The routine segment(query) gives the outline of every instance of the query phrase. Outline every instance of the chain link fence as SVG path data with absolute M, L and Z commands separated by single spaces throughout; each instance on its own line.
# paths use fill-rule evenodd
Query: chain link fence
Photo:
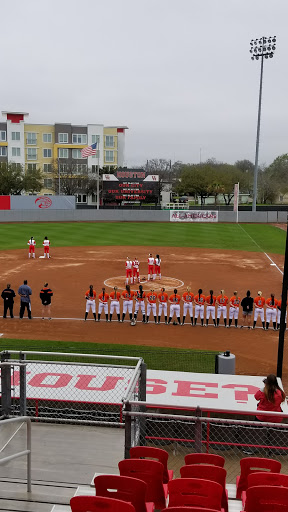
M 53 421 L 53 423 L 72 423 L 93 424 L 115 426 L 123 426 L 123 417 L 122 413 L 123 399 L 135 400 L 146 399 L 146 366 L 142 358 L 84 354 L 70 354 L 35 352 L 5 352 L 1 352 L 1 413 L 3 417 L 22 415 L 26 415 L 42 421 Z
M 149 410 L 149 404 L 139 404 L 125 403 L 124 411 L 126 436 L 125 456 L 129 457 L 130 446 L 140 445 L 154 446 L 165 449 L 169 454 L 168 468 L 174 470 L 174 478 L 180 477 L 180 468 L 185 465 L 184 456 L 190 453 L 213 453 L 225 457 L 225 468 L 227 472 L 227 483 L 235 483 L 236 476 L 240 474 L 240 460 L 246 456 L 274 458 L 282 463 L 282 473 L 288 473 L 288 425 L 255 421 L 255 416 L 251 416 L 245 419 L 237 419 L 240 415 L 229 413 L 223 414 L 214 412 L 213 416 L 218 416 L 212 418 L 198 408 L 192 411 L 187 409 L 179 410 L 165 409 Z

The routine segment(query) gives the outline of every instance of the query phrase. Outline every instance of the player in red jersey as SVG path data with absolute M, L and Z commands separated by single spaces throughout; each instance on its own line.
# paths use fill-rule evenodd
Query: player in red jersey
M 254 316 L 253 329 L 255 329 L 258 316 L 259 315 L 261 320 L 263 329 L 265 330 L 264 313 L 265 298 L 262 297 L 262 292 L 260 291 L 259 290 L 256 298 L 254 298 L 255 309 L 254 310 Z
M 156 279 L 158 275 L 160 281 L 161 279 L 161 260 L 159 254 L 157 254 L 154 260 L 154 271 L 153 278 Z
M 150 276 L 153 280 L 154 278 L 154 258 L 153 258 L 151 253 L 149 253 L 148 260 L 148 280 L 150 280 Z
M 122 322 L 124 322 L 125 316 L 127 311 L 128 311 L 130 319 L 130 323 L 132 321 L 132 317 L 133 303 L 134 292 L 130 290 L 130 285 L 126 285 L 126 289 L 122 292 L 123 308 L 122 317 Z
M 134 321 L 136 322 L 139 309 L 141 309 L 142 315 L 142 321 L 144 324 L 146 320 L 145 317 L 145 300 L 144 302 L 145 297 L 145 293 L 143 290 L 143 289 L 142 285 L 139 285 L 139 291 L 136 291 L 134 296 L 135 298 L 136 304 L 135 302 Z
M 275 299 L 275 294 L 271 293 L 271 294 L 270 298 L 266 299 L 266 330 L 268 330 L 270 322 L 271 318 L 272 319 L 273 325 L 273 329 L 276 330 L 277 328 L 276 324 L 277 322 L 277 310 L 278 300 Z
M 133 278 L 133 283 L 137 282 L 140 283 L 139 263 L 139 261 L 137 257 L 136 256 L 132 262 Z
M 169 325 L 175 313 L 178 321 L 178 324 L 181 325 L 180 310 L 180 302 L 181 298 L 180 295 L 177 294 L 177 289 L 174 289 L 174 294 L 173 294 L 169 297 L 169 301 L 171 305 L 170 307 L 170 311 L 168 323 Z
M 201 323 L 202 327 L 204 324 L 204 306 L 206 298 L 204 294 L 202 293 L 202 289 L 199 289 L 197 294 L 194 296 L 195 309 L 194 314 L 194 326 L 196 326 L 198 315 L 200 315 Z
M 208 326 L 208 324 L 210 316 L 211 315 L 214 325 L 214 327 L 216 327 L 215 312 L 216 296 L 213 295 L 213 290 L 210 290 L 209 294 L 206 298 L 205 303 L 206 301 L 206 326 Z
M 219 297 L 218 295 L 216 299 L 217 309 L 217 327 L 219 326 L 219 322 L 221 317 L 221 315 L 223 315 L 224 325 L 226 328 L 227 324 L 227 309 L 228 297 L 224 294 L 224 290 L 222 290 L 221 289 Z
M 110 293 L 110 302 L 111 300 L 110 307 L 110 323 L 112 320 L 112 316 L 115 308 L 117 314 L 118 322 L 120 322 L 120 305 L 119 301 L 121 293 L 117 291 L 118 289 L 116 285 L 114 288 L 114 291 Z
M 109 294 L 105 292 L 105 288 L 103 287 L 101 292 L 98 297 L 99 301 L 98 308 L 98 322 L 100 321 L 100 317 L 103 309 L 106 317 L 106 322 L 108 322 L 108 306 Z
M 194 295 L 195 294 L 191 293 L 191 289 L 188 285 L 187 290 L 187 291 L 183 293 L 182 298 L 183 303 L 184 301 L 183 310 L 183 314 L 182 325 L 184 325 L 185 319 L 188 311 L 189 313 L 192 326 L 193 324 L 193 299 Z
M 147 297 L 147 312 L 146 323 L 150 322 L 149 321 L 150 312 L 152 311 L 152 315 L 153 313 L 155 323 L 157 324 L 157 314 L 156 307 L 157 297 L 157 293 L 153 290 L 155 289 L 151 289 L 151 291 L 147 294 L 146 299 Z
M 128 256 L 125 263 L 126 275 L 126 285 L 129 284 L 129 279 L 130 277 L 130 282 L 133 283 L 132 270 L 132 262 Z
M 238 326 L 239 307 L 241 302 L 241 300 L 239 296 L 237 291 L 234 291 L 234 293 L 232 297 L 230 298 L 229 317 L 229 327 L 231 326 L 233 318 L 234 318 L 235 326 L 236 329 Z
M 159 306 L 158 313 L 158 322 L 160 325 L 161 314 L 162 316 L 162 311 L 164 312 L 165 322 L 166 325 L 167 323 L 167 309 L 168 295 L 165 291 L 165 288 L 161 288 L 161 292 L 158 295 Z
M 28 246 L 29 244 L 29 251 L 28 255 L 29 259 L 32 253 L 32 256 L 35 260 L 35 250 L 36 242 L 34 238 L 33 239 L 33 235 L 29 240 L 27 244 Z

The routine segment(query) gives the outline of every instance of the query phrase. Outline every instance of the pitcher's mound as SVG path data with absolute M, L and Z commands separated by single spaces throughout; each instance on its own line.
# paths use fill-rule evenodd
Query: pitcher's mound
M 185 285 L 183 281 L 175 278 L 162 276 L 160 281 L 159 279 L 153 280 L 147 280 L 147 278 L 143 281 L 141 276 L 140 279 L 140 283 L 135 283 L 133 284 L 129 283 L 132 290 L 138 289 L 139 284 L 142 284 L 143 290 L 147 291 L 153 289 L 160 292 L 161 288 L 164 287 L 166 291 L 172 291 L 176 288 L 181 288 Z M 109 278 L 105 280 L 104 285 L 107 287 L 113 288 L 116 286 L 120 289 L 125 289 L 126 277 L 124 276 L 118 276 L 116 277 Z

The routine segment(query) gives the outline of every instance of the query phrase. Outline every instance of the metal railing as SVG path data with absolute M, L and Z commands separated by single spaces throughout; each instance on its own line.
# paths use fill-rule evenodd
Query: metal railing
M 21 424 L 19 428 L 15 431 L 4 445 L 0 450 L 0 454 L 5 449 L 15 436 L 20 429 L 24 422 L 26 424 L 26 450 L 21 451 L 9 456 L 0 459 L 0 465 L 6 464 L 6 463 L 15 459 L 23 456 L 27 456 L 27 492 L 31 492 L 31 421 L 29 417 L 25 416 L 18 417 L 9 419 L 3 419 L 0 423 L 0 429 L 8 424 L 17 423 Z

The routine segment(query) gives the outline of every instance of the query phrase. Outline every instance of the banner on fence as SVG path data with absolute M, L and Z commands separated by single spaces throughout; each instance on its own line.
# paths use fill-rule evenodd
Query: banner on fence
M 0 196 L 0 210 L 44 210 L 42 211 L 51 210 L 72 210 L 76 209 L 76 196 L 71 196 L 33 195 L 13 195 L 11 196 Z
M 170 210 L 170 222 L 218 222 L 218 211 L 200 210 Z

